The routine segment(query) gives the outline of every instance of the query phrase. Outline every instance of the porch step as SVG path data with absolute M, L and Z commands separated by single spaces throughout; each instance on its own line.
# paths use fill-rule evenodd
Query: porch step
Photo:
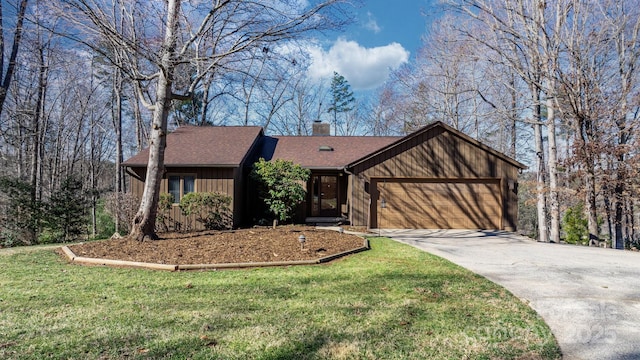
M 322 226 L 328 226 L 345 225 L 349 224 L 349 220 L 344 217 L 307 217 L 304 222 L 309 225 Z

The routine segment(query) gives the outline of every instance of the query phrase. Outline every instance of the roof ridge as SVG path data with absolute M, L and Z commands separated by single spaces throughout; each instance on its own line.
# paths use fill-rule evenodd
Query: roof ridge
M 265 135 L 272 137 L 278 137 L 283 138 L 281 137 L 296 138 L 402 138 L 405 136 L 397 135 L 382 136 L 376 135 L 351 135 L 347 136 L 339 135 L 338 136 L 332 135 L 328 136 L 312 135 Z
M 185 124 L 177 127 L 176 130 L 182 128 L 262 128 L 262 126 L 256 125 L 201 125 Z

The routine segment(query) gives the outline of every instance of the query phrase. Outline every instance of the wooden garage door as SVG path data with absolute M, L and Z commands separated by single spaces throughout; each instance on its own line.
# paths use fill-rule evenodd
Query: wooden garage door
M 378 227 L 383 228 L 466 229 L 501 229 L 501 205 L 499 180 L 495 180 L 472 182 L 463 181 L 451 182 L 411 181 L 392 182 L 382 180 L 376 184 L 380 195 L 377 204 L 377 213 Z

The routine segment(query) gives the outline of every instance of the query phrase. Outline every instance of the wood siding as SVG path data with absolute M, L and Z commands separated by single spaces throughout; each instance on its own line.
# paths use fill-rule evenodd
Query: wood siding
M 233 214 L 233 226 L 236 227 L 240 225 L 243 220 L 243 209 L 242 205 L 244 200 L 243 189 L 243 183 L 244 175 L 239 168 L 208 168 L 180 167 L 172 167 L 167 169 L 166 173 L 161 182 L 161 193 L 168 193 L 168 182 L 167 177 L 170 175 L 195 175 L 195 192 L 218 192 L 232 197 L 231 209 Z M 181 212 L 178 204 L 174 204 L 169 214 L 170 220 L 170 230 L 185 230 L 190 227 L 197 230 L 203 230 L 202 225 L 191 219 L 187 219 Z M 146 168 L 133 168 L 129 170 L 137 176 L 130 176 L 130 191 L 140 199 L 144 189 L 144 181 L 146 172 Z
M 458 136 L 442 127 L 433 127 L 427 131 L 419 133 L 394 147 L 356 164 L 351 170 L 354 174 L 351 210 L 351 221 L 353 225 L 377 227 L 377 214 L 379 197 L 375 185 L 376 181 L 400 179 L 411 179 L 430 182 L 487 179 L 499 183 L 497 196 L 501 197 L 502 203 L 501 219 L 496 220 L 501 224 L 502 229 L 515 231 L 517 222 L 517 183 L 518 167 L 497 155 L 460 136 Z

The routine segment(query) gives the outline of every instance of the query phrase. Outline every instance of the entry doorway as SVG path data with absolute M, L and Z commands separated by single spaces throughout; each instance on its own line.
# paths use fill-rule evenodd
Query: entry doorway
M 335 217 L 340 216 L 339 199 L 338 176 L 326 175 L 313 175 L 312 180 L 312 198 L 311 215 L 317 217 Z

